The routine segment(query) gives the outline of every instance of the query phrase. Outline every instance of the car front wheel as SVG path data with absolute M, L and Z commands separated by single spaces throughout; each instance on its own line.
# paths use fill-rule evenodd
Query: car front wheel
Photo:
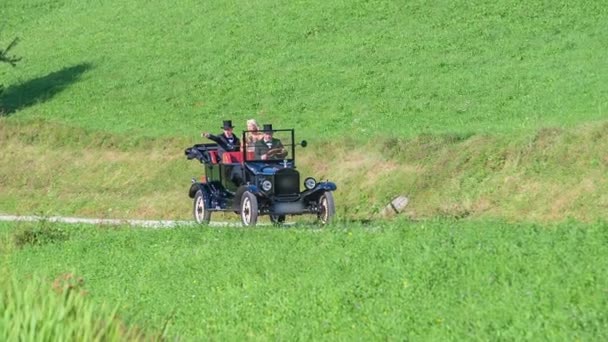
M 195 195 L 194 200 L 193 213 L 195 221 L 199 224 L 208 224 L 210 220 L 211 213 L 206 206 L 202 190 L 198 190 Z
M 335 205 L 333 195 L 331 192 L 325 192 L 319 199 L 318 208 L 319 210 L 317 216 L 319 220 L 322 224 L 326 224 L 330 223 L 335 214 Z
M 256 196 L 252 193 L 246 190 L 241 197 L 241 216 L 242 222 L 244 226 L 255 226 L 257 222 L 258 214 L 258 202 Z

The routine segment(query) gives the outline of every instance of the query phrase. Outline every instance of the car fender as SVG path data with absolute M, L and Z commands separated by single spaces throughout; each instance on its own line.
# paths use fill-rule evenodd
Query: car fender
M 194 198 L 197 191 L 200 190 L 202 191 L 204 196 L 206 200 L 209 200 L 211 193 L 209 186 L 209 185 L 203 183 L 197 182 L 191 185 L 189 192 L 189 196 L 190 198 Z
M 238 188 L 235 194 L 235 198 L 233 204 L 233 210 L 238 213 L 240 210 L 240 206 L 242 195 L 247 191 L 248 191 L 257 196 L 261 193 L 258 187 L 254 185 L 248 184 L 245 185 L 243 185 Z
M 306 200 L 310 200 L 311 199 L 316 201 L 318 197 L 319 197 L 324 193 L 330 191 L 335 191 L 337 188 L 336 184 L 332 182 L 320 182 L 312 189 L 311 190 L 307 190 L 302 193 L 302 197 L 306 199 Z
M 257 186 L 249 184 L 247 184 L 239 187 L 235 193 L 235 197 L 234 206 L 235 210 L 239 210 L 240 203 L 242 195 L 247 191 L 248 191 L 257 196 L 260 192 L 259 188 Z
M 333 191 L 337 190 L 337 186 L 335 183 L 331 182 L 319 182 L 313 190 L 316 191 L 320 190 L 327 191 Z
M 255 195 L 259 195 L 261 192 L 261 190 L 255 185 L 250 184 L 243 186 L 244 190 L 247 191 L 248 191 Z

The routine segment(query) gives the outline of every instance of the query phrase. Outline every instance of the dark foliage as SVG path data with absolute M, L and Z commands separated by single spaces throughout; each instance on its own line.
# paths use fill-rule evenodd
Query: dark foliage
M 48 225 L 43 222 L 33 226 L 29 226 L 23 229 L 16 231 L 13 235 L 13 239 L 14 245 L 18 248 L 22 248 L 29 245 L 38 246 L 46 244 L 62 242 L 68 240 L 69 236 L 68 232 L 63 229 Z

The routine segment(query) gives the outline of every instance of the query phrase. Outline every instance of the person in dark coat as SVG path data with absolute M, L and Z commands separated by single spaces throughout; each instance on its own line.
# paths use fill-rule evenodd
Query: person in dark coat
M 221 154 L 225 151 L 230 152 L 234 152 L 239 151 L 240 147 L 240 142 L 238 138 L 233 133 L 233 127 L 231 120 L 224 120 L 222 128 L 224 132 L 218 135 L 213 135 L 207 132 L 204 132 L 200 135 L 209 139 L 217 143 L 220 149 L 219 153 L 221 158 Z
M 279 139 L 273 137 L 273 130 L 271 124 L 264 124 L 263 129 L 263 135 L 262 139 L 258 140 L 255 145 L 255 155 L 256 159 L 266 160 L 275 159 L 282 159 L 286 157 L 288 153 Z

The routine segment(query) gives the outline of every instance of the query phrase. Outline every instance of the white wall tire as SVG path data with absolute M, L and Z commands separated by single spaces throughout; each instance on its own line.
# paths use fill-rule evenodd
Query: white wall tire
M 319 198 L 318 207 L 319 211 L 317 215 L 319 222 L 325 225 L 329 224 L 332 220 L 335 215 L 335 204 L 332 192 L 326 192 Z
M 202 190 L 198 190 L 195 195 L 193 203 L 193 215 L 195 220 L 198 224 L 207 225 L 210 220 L 211 213 L 206 206 Z
M 258 204 L 257 197 L 249 191 L 245 191 L 241 198 L 241 208 L 240 206 L 241 214 L 241 219 L 244 227 L 252 227 L 257 224 L 258 214 Z

